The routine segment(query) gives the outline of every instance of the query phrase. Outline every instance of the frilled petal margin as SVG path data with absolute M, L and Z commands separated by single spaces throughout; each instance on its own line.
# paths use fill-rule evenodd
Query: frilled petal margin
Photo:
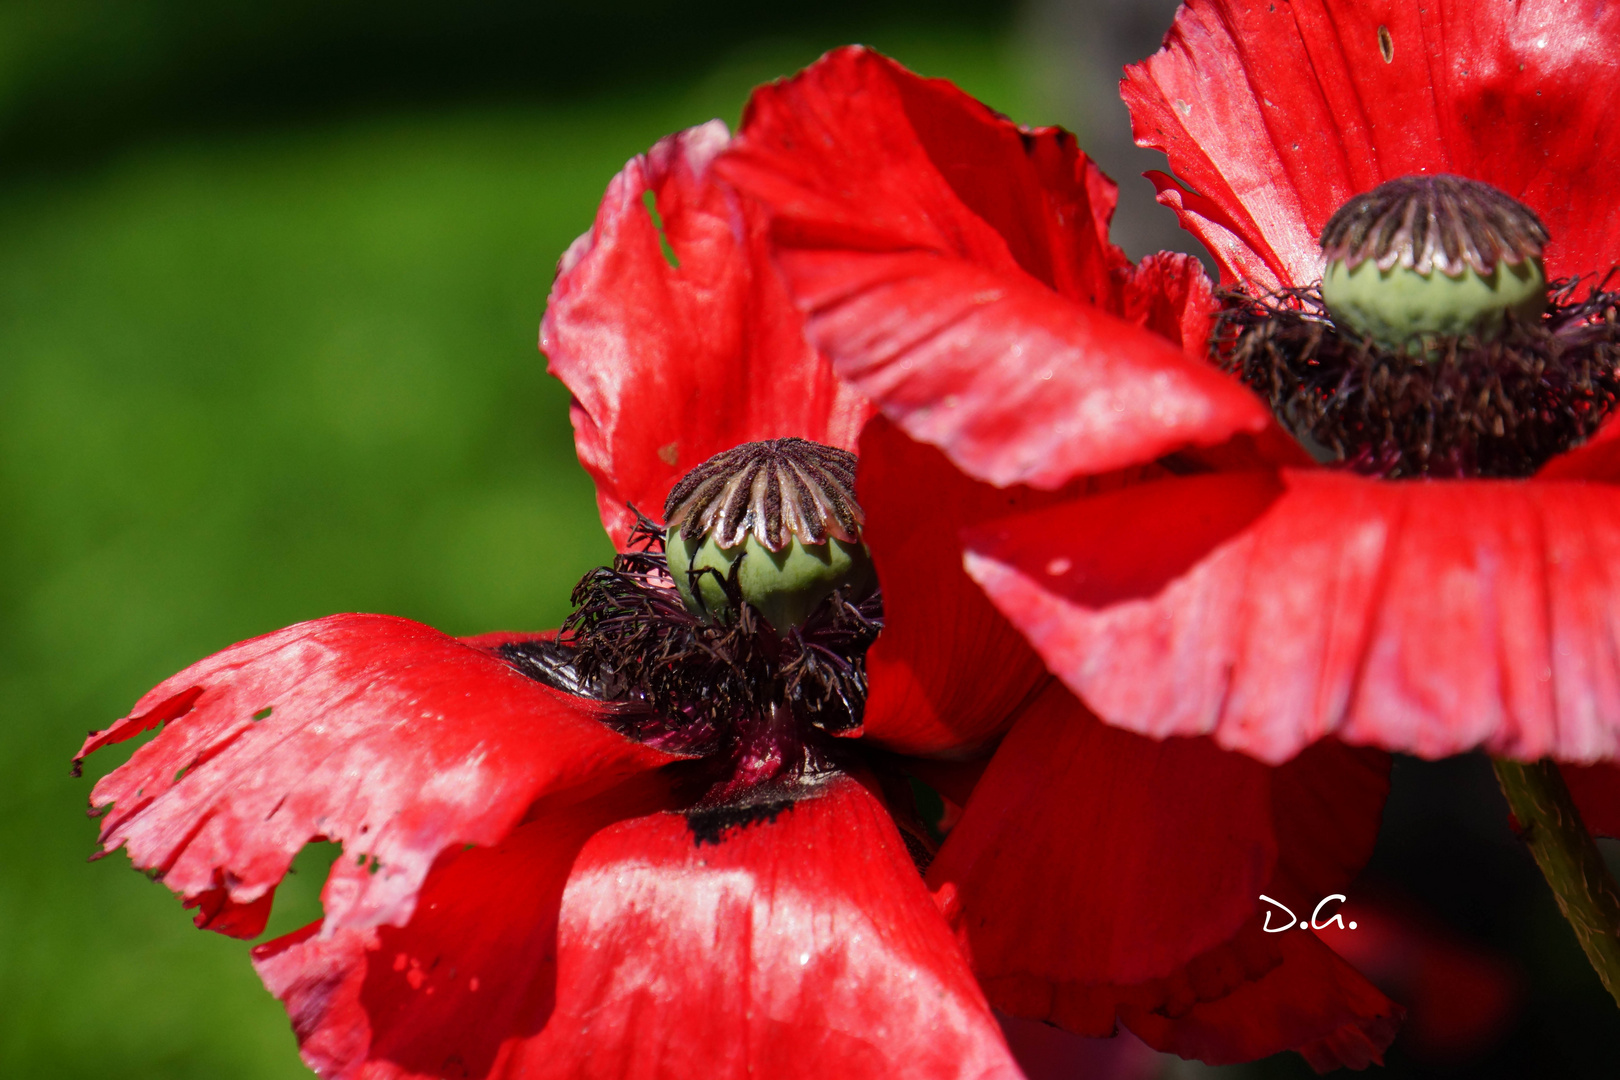
M 1100 724 L 1063 688 L 1054 684 L 1018 718 L 928 872 L 931 886 L 955 890 L 955 918 L 993 1005 L 1015 1015 L 1043 1019 L 1084 1035 L 1107 1035 L 1120 1019 L 1155 1046 L 1213 1062 L 1246 1060 L 1335 1038 L 1347 1024 L 1363 1036 L 1375 1059 L 1393 1035 L 1398 1010 L 1315 941 L 1279 943 L 1258 927 L 1262 892 L 1308 912 L 1317 899 L 1346 885 L 1371 853 L 1388 784 L 1388 755 L 1324 742 L 1276 771 L 1202 739 L 1151 740 Z M 1209 1025 L 1203 1015 L 1234 993 L 1247 1002 L 1226 1024 Z M 1301 993 L 1319 1007 L 1314 1017 L 1289 1001 Z M 1342 1063 L 1362 1066 L 1370 1059 L 1350 1053 Z
M 730 1078 L 1017 1078 L 1019 1074 L 981 993 L 885 810 L 861 785 L 843 775 L 701 843 L 682 814 L 657 813 L 602 827 L 598 809 L 587 805 L 535 819 L 498 847 L 449 855 L 428 880 L 415 918 L 402 928 L 345 929 L 323 940 L 312 927 L 256 949 L 260 975 L 292 1013 L 305 1058 L 322 1076 L 344 1080 L 391 1080 L 445 1076 L 556 1078 L 695 1076 Z
M 969 571 L 1060 677 L 1108 721 L 1149 735 L 1212 734 L 1219 743 L 1276 764 L 1325 734 L 1435 758 L 1479 747 L 1514 758 L 1587 762 L 1620 754 L 1620 500 L 1610 485 L 1573 482 L 1478 481 L 1386 483 L 1333 472 L 1286 471 L 1201 476 L 1162 481 L 1002 521 L 967 535 Z
M 1119 1012 L 1122 1022 L 1152 1047 L 1215 1064 L 1250 1062 L 1280 1046 L 1296 1048 L 1319 1073 L 1342 1067 L 1362 1068 L 1379 1063 L 1398 1030 L 1405 1013 L 1311 932 L 1265 933 L 1257 918 L 1233 943 L 1192 964 L 1180 998 L 1169 1004 L 1124 1005 Z M 1206 980 L 1212 985 L 1235 984 L 1228 994 L 1203 998 L 1199 989 Z
M 77 758 L 162 725 L 158 735 L 95 785 L 90 803 L 106 810 L 99 837 L 104 854 L 124 845 L 136 867 L 154 871 L 198 913 L 197 924 L 245 938 L 262 932 L 274 889 L 305 842 L 322 838 L 342 843 L 346 862 L 365 863 L 368 871 L 328 886 L 324 905 L 329 928 L 407 922 L 424 878 L 440 853 L 462 845 L 498 843 L 540 797 L 582 798 L 675 759 L 619 736 L 597 719 L 600 706 L 550 690 L 483 651 L 405 618 L 338 614 L 237 644 L 180 672 L 144 696 L 126 718 L 87 740 Z
M 1064 132 L 1019 127 L 942 81 L 920 79 L 870 50 L 837 49 L 804 73 L 755 92 L 741 134 L 714 168 L 771 210 L 774 250 L 791 294 L 807 316 L 808 334 L 847 379 L 911 437 L 938 446 L 969 475 L 999 485 L 1060 486 L 1077 474 L 1110 471 L 1192 445 L 1212 445 L 1270 429 L 1270 416 L 1245 389 L 1143 325 L 1168 294 L 1128 296 L 1134 273 L 1104 238 L 1115 192 Z M 1180 327 L 1179 311 L 1156 319 Z
M 1620 81 L 1612 76 L 1620 54 L 1620 8 L 1599 2 L 1431 0 L 1424 4 L 1370 4 L 1349 0 L 1190 0 L 1179 13 L 1161 52 L 1128 70 L 1122 87 L 1139 143 L 1165 152 L 1180 183 L 1162 174 L 1153 176 L 1164 201 L 1222 262 L 1225 280 L 1246 279 L 1265 289 L 1312 282 L 1320 276 L 1319 232 L 1329 216 L 1348 198 L 1401 174 L 1451 172 L 1491 183 L 1535 208 L 1552 231 L 1546 264 L 1551 276 L 1601 273 L 1620 260 L 1620 176 L 1609 166 L 1620 154 L 1620 127 L 1611 122 L 1620 103 Z
M 716 121 L 662 139 L 645 155 L 632 159 L 610 183 L 591 231 L 577 239 L 561 260 L 540 333 L 551 370 L 574 394 L 573 420 L 579 457 L 597 484 L 599 508 L 609 535 L 621 550 L 634 519 L 625 503 L 660 521 L 665 497 L 677 479 L 712 455 L 749 441 L 793 435 L 852 450 L 870 408 L 804 340 L 803 321 L 767 262 L 763 212 L 715 177 L 709 166 L 729 140 L 724 123 Z M 654 200 L 661 231 L 645 199 Z

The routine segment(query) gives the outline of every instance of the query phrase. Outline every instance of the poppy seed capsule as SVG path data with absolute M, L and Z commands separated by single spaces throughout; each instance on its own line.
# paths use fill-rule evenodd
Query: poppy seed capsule
M 871 595 L 877 583 L 870 556 L 859 536 L 865 518 L 853 495 L 855 455 L 796 437 L 746 444 L 713 457 L 684 476 L 665 502 L 665 548 L 669 571 L 688 609 L 709 620 L 733 617 L 729 585 L 782 635 L 801 625 L 837 589 L 853 602 Z
M 1530 208 L 1486 183 L 1448 175 L 1401 177 L 1347 201 L 1329 220 L 1320 237 L 1326 265 L 1321 290 L 1323 301 L 1338 326 L 1390 350 L 1411 351 L 1429 347 L 1436 338 L 1472 336 L 1484 340 L 1499 335 L 1508 312 L 1521 321 L 1538 319 L 1547 307 L 1547 285 L 1541 254 L 1548 232 Z

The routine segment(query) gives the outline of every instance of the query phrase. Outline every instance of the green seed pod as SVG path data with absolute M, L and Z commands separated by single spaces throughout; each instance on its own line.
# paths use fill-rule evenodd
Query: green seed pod
M 725 548 L 716 543 L 713 534 L 694 541 L 671 535 L 666 543 L 670 572 L 689 610 L 713 618 L 727 618 L 730 606 L 720 579 L 730 576 L 734 564 L 746 553 L 737 570 L 739 592 L 780 633 L 803 624 L 819 604 L 842 586 L 851 597 L 868 596 L 876 578 L 865 545 L 832 538 L 827 543 L 806 545 L 793 536 L 785 548 L 772 552 L 750 532 L 741 545 Z M 694 567 L 716 572 L 696 574 L 697 589 L 692 588 Z
M 1521 321 L 1537 319 L 1547 307 L 1547 286 L 1541 253 L 1549 234 L 1530 208 L 1487 184 L 1448 175 L 1402 177 L 1351 199 L 1330 218 L 1320 237 L 1326 263 L 1321 289 L 1323 300 L 1337 325 L 1393 351 L 1424 351 L 1438 338 L 1471 336 L 1486 341 L 1502 333 L 1509 313 Z
M 859 536 L 864 519 L 853 493 L 855 455 L 803 439 L 787 438 L 744 445 L 711 458 L 681 479 L 667 500 L 665 546 L 669 570 L 688 609 L 709 620 L 726 620 L 735 617 L 725 583 L 735 578 L 738 593 L 781 635 L 800 625 L 836 590 L 842 589 L 847 599 L 858 600 L 870 595 L 878 584 L 869 554 Z

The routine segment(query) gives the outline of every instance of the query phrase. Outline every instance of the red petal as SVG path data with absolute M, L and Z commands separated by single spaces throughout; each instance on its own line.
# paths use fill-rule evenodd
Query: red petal
M 256 937 L 263 933 L 273 906 L 275 886 L 273 885 L 260 898 L 246 903 L 238 903 L 230 899 L 230 890 L 222 886 L 207 890 L 182 902 L 185 909 L 198 909 L 193 921 L 196 927 L 244 939 Z
M 961 926 L 986 989 L 996 1007 L 1091 1035 L 1108 1034 L 1119 1018 L 1159 1047 L 1211 1061 L 1245 1060 L 1334 1037 L 1343 1025 L 1380 1032 L 1379 1052 L 1393 1033 L 1374 1022 L 1391 1014 L 1376 991 L 1314 950 L 1278 949 L 1256 915 L 1262 892 L 1308 913 L 1319 898 L 1345 886 L 1370 856 L 1388 786 L 1389 756 L 1325 741 L 1277 770 L 1199 739 L 1150 740 L 1101 725 L 1067 692 L 1055 686 L 1023 713 L 1000 747 L 928 873 L 931 885 L 957 890 Z M 1292 965 L 1286 983 L 1332 976 L 1310 993 L 1320 1012 L 1314 1017 L 1269 990 L 1277 964 Z M 1217 1023 L 1200 1011 L 1227 995 L 1239 995 L 1252 1017 L 1224 1011 Z
M 1584 824 L 1593 835 L 1620 838 L 1620 767 L 1610 762 L 1586 767 L 1567 765 L 1562 766 L 1561 771 L 1579 810 Z
M 1250 279 L 1264 288 L 1309 283 L 1321 276 L 1317 238 L 1328 217 L 1348 198 L 1393 177 L 1422 172 L 1450 172 L 1489 182 L 1534 207 L 1552 232 L 1546 264 L 1551 277 L 1605 271 L 1620 258 L 1620 187 L 1609 164 L 1620 154 L 1620 131 L 1611 121 L 1620 100 L 1620 79 L 1614 78 L 1620 11 L 1600 0 L 1535 0 L 1485 5 L 1438 0 L 1421 5 L 1312 0 L 1284 4 L 1245 0 L 1193 0 L 1182 8 L 1161 52 L 1128 70 L 1123 90 L 1140 144 L 1164 150 L 1186 190 L 1158 175 L 1161 197 L 1220 259 L 1227 278 Z
M 1276 763 L 1325 734 L 1434 758 L 1478 747 L 1517 758 L 1587 761 L 1620 755 L 1620 580 L 1620 501 L 1608 485 L 1539 481 L 1379 482 L 1325 470 L 1204 476 L 1156 482 L 1004 521 L 968 536 L 968 569 L 1057 674 L 1106 720 L 1146 734 L 1213 734 L 1219 743 Z
M 1009 278 L 1037 281 L 1070 299 L 1115 310 L 1128 259 L 1106 239 L 1118 189 L 1079 150 L 1072 135 L 1057 128 L 1025 129 L 973 99 L 945 80 L 920 78 L 891 60 L 860 46 L 837 49 L 795 77 L 759 88 L 750 100 L 741 133 L 717 168 L 749 193 L 759 192 L 776 216 L 772 235 L 790 249 L 925 250 L 965 260 Z
M 920 79 L 863 48 L 838 50 L 798 77 L 760 89 L 750 104 L 744 132 L 716 168 L 772 209 L 774 250 L 791 292 L 808 317 L 808 332 L 847 378 L 913 438 L 939 446 L 970 475 L 997 484 L 1055 488 L 1076 474 L 1104 472 L 1190 445 L 1216 445 L 1240 431 L 1262 432 L 1271 420 L 1256 398 L 1201 360 L 1191 360 L 1164 338 L 1121 319 L 1123 262 L 1102 237 L 1113 193 L 1064 132 L 1020 128 L 942 82 Z
M 1372 747 L 1351 747 L 1329 737 L 1306 747 L 1298 756 L 1270 771 L 1274 826 L 1278 847 L 1278 871 L 1266 893 L 1303 913 L 1324 897 L 1343 891 L 1356 879 L 1373 854 L 1390 785 L 1391 755 Z
M 599 828 L 658 809 L 668 795 L 658 783 L 631 783 L 572 806 L 556 809 L 511 831 L 497 846 L 447 850 L 423 884 L 415 913 L 403 927 L 345 927 L 317 936 L 318 923 L 254 949 L 254 964 L 269 990 L 287 1006 L 306 1063 L 324 1077 L 485 1076 L 512 1051 L 502 1045 L 540 1032 L 556 1003 L 558 917 L 565 883 L 582 847 Z M 346 890 L 365 872 L 344 859 L 334 864 L 323 898 Z
M 500 631 L 461 637 L 456 640 L 466 645 L 488 652 L 493 652 L 505 645 L 556 640 L 557 631 L 549 630 L 541 632 L 510 632 Z
M 1232 951 L 1207 958 L 1176 986 L 1171 1002 L 1123 1006 L 1119 1017 L 1136 1034 L 1153 1047 L 1216 1065 L 1251 1061 L 1286 1047 L 1299 1051 L 1318 1072 L 1382 1064 L 1382 1054 L 1396 1034 L 1404 1012 L 1312 933 L 1290 932 L 1267 934 L 1251 926 Z M 1256 977 L 1242 977 L 1240 954 L 1252 961 L 1267 953 L 1270 966 Z M 1206 999 L 1201 984 L 1218 985 L 1225 979 L 1239 980 L 1228 992 Z
M 930 886 L 956 885 L 975 966 L 997 1006 L 1017 1015 L 1050 1016 L 997 997 L 1018 982 L 1134 983 L 1167 975 L 1197 955 L 1230 938 L 1259 906 L 1258 896 L 1272 878 L 1276 857 L 1267 768 L 1248 757 L 1219 750 L 1206 740 L 1154 741 L 1100 724 L 1062 687 L 1054 683 L 1023 712 L 999 748 L 929 870 Z
M 625 503 L 661 520 L 664 499 L 677 478 L 714 454 L 748 441 L 793 435 L 852 450 L 869 408 L 804 340 L 803 321 L 766 262 L 763 213 L 713 176 L 709 165 L 727 142 L 726 126 L 716 121 L 666 138 L 632 161 L 610 183 L 591 231 L 580 237 L 562 258 L 542 326 L 541 343 L 553 371 L 575 395 L 573 415 L 579 458 L 596 482 L 603 523 L 620 549 L 634 520 Z M 652 191 L 663 226 L 663 238 L 643 200 Z M 660 242 L 666 241 L 679 267 L 668 262 Z
M 1207 344 L 1217 306 L 1210 283 L 1199 260 L 1192 256 L 1178 253 L 1161 252 L 1144 258 L 1140 264 L 1130 268 L 1121 289 L 1120 311 L 1127 319 L 1160 335 L 1180 346 L 1190 359 L 1203 363 L 1207 357 Z
M 639 1076 L 708 1077 L 1018 1077 L 993 1018 L 885 811 L 860 785 L 840 776 L 816 793 L 721 831 L 716 843 L 697 842 L 685 816 L 659 813 L 608 827 L 578 847 L 574 823 L 540 820 L 517 831 L 503 848 L 460 855 L 429 879 L 416 917 L 405 928 L 350 932 L 331 941 L 295 937 L 259 950 L 260 972 L 293 1014 L 307 1061 L 328 1078 L 437 1076 L 452 1065 L 476 1075 L 573 1078 Z
M 869 425 L 862 439 L 858 493 L 869 514 L 864 537 L 872 551 L 882 585 L 886 627 L 866 656 L 870 690 L 862 734 L 887 748 L 908 754 L 959 755 L 973 751 L 1004 730 L 1018 705 L 1049 675 L 1036 654 L 963 571 L 957 531 L 963 522 L 987 520 L 1046 501 L 1026 490 L 994 488 L 965 478 L 937 450 L 913 442 L 886 421 L 878 418 Z
M 1127 1032 L 1105 1038 L 1080 1037 L 1044 1023 L 1003 1015 L 999 1017 L 1006 1038 L 1028 1080 L 1153 1080 L 1164 1075 L 1166 1063 L 1163 1056 Z
M 498 842 L 541 795 L 565 790 L 589 792 L 673 759 L 621 737 L 595 719 L 593 707 L 526 678 L 498 659 L 407 619 L 339 614 L 241 643 L 183 670 L 140 699 L 131 715 L 87 741 L 79 757 L 153 727 L 153 716 L 167 720 L 165 730 L 97 784 L 90 801 L 107 808 L 100 837 L 104 852 L 125 844 L 136 867 L 156 870 L 213 928 L 249 936 L 262 930 L 265 903 L 298 850 L 313 837 L 340 841 L 348 859 L 367 862 L 371 871 L 326 900 L 329 924 L 402 922 L 409 918 L 419 886 L 438 853 L 459 844 Z

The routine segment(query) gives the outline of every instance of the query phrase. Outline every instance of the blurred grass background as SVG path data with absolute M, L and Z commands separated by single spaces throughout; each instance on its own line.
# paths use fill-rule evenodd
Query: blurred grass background
M 82 816 L 91 782 L 130 752 L 106 750 L 74 781 L 67 765 L 85 730 L 105 726 L 159 679 L 230 642 L 339 610 L 396 612 L 456 633 L 556 625 L 576 578 L 608 555 L 566 420 L 567 393 L 545 374 L 535 335 L 557 255 L 588 223 L 608 178 L 663 133 L 719 115 L 733 122 L 752 84 L 798 69 L 834 43 L 867 40 L 925 74 L 947 76 L 1017 119 L 1073 125 L 1140 206 L 1152 207 L 1108 85 L 1119 62 L 1150 53 L 1174 6 L 1161 0 L 1035 0 L 1020 11 L 961 0 L 837 0 L 812 6 L 646 0 L 475 0 L 452 6 L 417 0 L 0 0 L 0 567 L 0 1078 L 304 1078 L 284 1013 L 253 976 L 243 943 L 196 931 L 167 890 L 130 871 L 123 855 L 88 865 L 95 827 Z M 1616 1025 L 1522 853 L 1511 847 L 1477 768 L 1403 763 L 1379 865 L 1473 936 L 1517 955 L 1532 989 L 1501 1072 L 1478 1054 L 1443 1075 L 1528 1075 L 1517 1061 L 1556 1061 L 1561 1075 L 1603 1075 Z M 310 849 L 279 893 L 272 935 L 315 919 L 326 854 Z M 1119 238 L 1134 255 L 1177 240 L 1173 227 L 1140 209 L 1124 215 Z M 1304 1066 L 1288 1054 L 1243 1075 L 1300 1076 Z M 1236 1075 L 1177 1063 L 1166 1076 Z M 1431 1075 L 1396 1052 L 1394 1073 Z

